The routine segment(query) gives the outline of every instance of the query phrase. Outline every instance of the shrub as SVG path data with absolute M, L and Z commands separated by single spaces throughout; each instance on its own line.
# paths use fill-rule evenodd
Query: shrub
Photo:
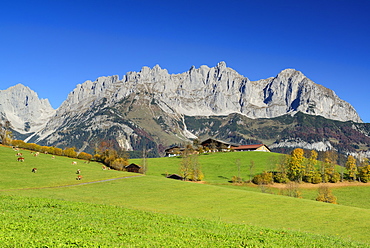
M 290 197 L 301 198 L 301 192 L 299 190 L 299 184 L 296 182 L 290 182 L 286 184 L 285 189 L 280 190 L 280 193 L 283 195 L 289 196 Z
M 243 179 L 242 178 L 237 176 L 233 176 L 232 179 L 232 183 L 243 183 Z
M 252 181 L 254 184 L 263 185 L 273 184 L 273 176 L 271 172 L 264 172 L 260 174 L 257 174 L 252 180 Z
M 337 204 L 337 199 L 333 194 L 331 190 L 328 186 L 324 185 L 318 188 L 318 195 L 316 199 L 316 201 L 319 201 L 329 203 Z
M 321 183 L 322 181 L 322 177 L 320 172 L 316 171 L 312 177 L 311 179 L 311 183 L 316 184 Z
M 273 176 L 273 178 L 274 182 L 281 183 L 286 183 L 290 182 L 289 178 L 288 178 L 286 173 L 279 172 L 275 172 Z
M 84 152 L 80 152 L 77 157 L 78 159 L 91 160 L 92 159 L 92 155 L 89 154 Z

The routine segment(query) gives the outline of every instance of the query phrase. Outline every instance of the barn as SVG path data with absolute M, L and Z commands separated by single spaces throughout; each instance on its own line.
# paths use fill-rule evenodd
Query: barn
M 140 173 L 141 166 L 140 166 L 136 164 L 132 163 L 126 166 L 125 167 L 125 168 L 127 172 Z

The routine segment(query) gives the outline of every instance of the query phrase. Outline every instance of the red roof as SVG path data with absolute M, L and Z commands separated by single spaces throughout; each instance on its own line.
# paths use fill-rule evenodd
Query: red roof
M 262 144 L 256 144 L 254 145 L 242 145 L 237 147 L 233 147 L 234 150 L 238 150 L 251 149 L 256 149 L 262 146 L 265 146 Z

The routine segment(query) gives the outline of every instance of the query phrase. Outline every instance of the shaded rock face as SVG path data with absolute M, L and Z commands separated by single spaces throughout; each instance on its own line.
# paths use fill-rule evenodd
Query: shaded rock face
M 39 100 L 36 93 L 21 84 L 0 92 L 0 114 L 3 119 L 8 119 L 18 132 L 28 133 L 31 135 L 25 140 L 50 145 L 72 146 L 74 143 L 78 149 L 83 150 L 87 147 L 93 148 L 92 142 L 97 142 L 96 137 L 104 133 L 103 139 L 114 139 L 118 146 L 130 150 L 134 150 L 139 147 L 139 140 L 145 139 L 147 144 L 151 142 L 165 146 L 170 144 L 188 141 L 195 136 L 187 130 L 183 116 L 216 116 L 238 113 L 251 118 L 271 118 L 289 114 L 293 115 L 298 112 L 322 116 L 329 119 L 344 121 L 362 122 L 354 108 L 348 103 L 340 99 L 333 91 L 311 81 L 300 72 L 293 69 L 286 69 L 273 78 L 251 81 L 227 66 L 223 61 L 211 68 L 204 65 L 199 68 L 191 67 L 189 71 L 179 74 L 171 74 L 157 65 L 152 68 L 144 67 L 138 72 L 129 72 L 120 79 L 116 76 L 101 77 L 94 81 L 87 81 L 77 86 L 57 110 L 52 109 L 47 100 Z
M 21 84 L 16 85 L 5 90 L 0 90 L 0 120 L 7 120 L 11 123 L 13 130 L 19 133 L 23 134 L 36 132 L 44 128 L 46 124 L 51 118 L 55 114 L 55 110 L 51 106 L 47 99 L 39 99 L 37 94 L 33 91 L 27 87 Z

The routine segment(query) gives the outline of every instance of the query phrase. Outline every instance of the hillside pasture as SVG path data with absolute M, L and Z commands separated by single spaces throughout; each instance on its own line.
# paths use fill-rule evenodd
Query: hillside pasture
M 53 187 L 95 181 L 132 175 L 132 173 L 123 172 L 111 170 L 102 171 L 102 165 L 96 162 L 86 163 L 87 161 L 72 158 L 56 156 L 52 159 L 53 155 L 45 154 L 40 153 L 37 157 L 31 151 L 25 150 L 14 151 L 8 147 L 0 146 L 0 161 L 1 179 L 0 190 L 7 189 L 21 189 L 30 188 Z M 81 181 L 76 180 L 77 175 L 76 173 L 79 168 L 83 177 Z M 16 159 L 19 157 L 15 154 L 21 153 L 24 158 L 24 162 L 20 162 Z M 32 173 L 32 168 L 37 168 L 37 173 Z M 72 163 L 76 161 L 76 165 Z
M 365 209 L 325 203 L 308 200 L 228 188 L 205 184 L 199 184 L 174 180 L 153 176 L 145 176 L 105 182 L 98 184 L 90 184 L 73 187 L 59 188 L 46 188 L 34 190 L 4 191 L 0 194 L 40 197 L 55 199 L 63 199 L 67 201 L 84 202 L 123 207 L 164 214 L 171 214 L 186 217 L 203 219 L 238 224 L 246 224 L 263 228 L 301 231 L 316 234 L 333 236 L 370 243 L 367 233 L 370 221 L 370 209 Z
M 162 174 L 175 173 L 181 159 L 177 158 L 148 159 L 149 170 L 146 176 L 133 177 L 91 184 L 80 184 L 68 187 L 57 187 L 61 185 L 73 185 L 80 182 L 75 180 L 77 167 L 87 174 L 86 181 L 97 181 L 109 178 L 116 178 L 135 174 L 116 171 L 102 171 L 100 163 L 85 164 L 78 160 L 76 165 L 72 165 L 73 158 L 58 157 L 50 164 L 51 155 L 41 154 L 37 157 L 25 157 L 25 162 L 17 162 L 13 151 L 9 148 L 0 147 L 0 172 L 6 176 L 1 186 L 3 220 L 0 239 L 11 247 L 17 246 L 17 240 L 25 240 L 35 247 L 48 244 L 52 247 L 60 245 L 93 247 L 101 244 L 104 248 L 110 241 L 113 246 L 118 246 L 124 242 L 146 246 L 161 246 L 167 244 L 175 246 L 202 247 L 202 241 L 207 248 L 213 241 L 216 247 L 235 246 L 278 247 L 366 247 L 370 242 L 367 232 L 370 224 L 370 209 L 350 206 L 329 204 L 315 201 L 249 191 L 241 187 L 230 188 L 225 186 L 234 174 L 236 155 L 245 157 L 241 159 L 241 164 L 246 163 L 252 158 L 256 159 L 255 172 L 266 170 L 271 166 L 269 156 L 280 156 L 272 153 L 246 152 L 199 156 L 202 169 L 213 185 L 179 181 L 165 178 Z M 54 172 L 53 177 L 35 177 L 47 169 Z M 133 212 L 138 212 L 137 221 L 125 222 Z M 39 231 L 32 228 L 33 220 L 43 226 Z M 38 173 L 30 173 L 34 166 L 39 168 Z M 34 238 L 36 233 L 41 235 L 32 241 L 27 234 Z M 253 156 L 267 156 L 259 161 Z M 14 160 L 12 167 L 7 163 L 9 159 Z M 23 166 L 30 166 L 25 174 Z M 175 221 L 172 227 L 167 220 Z M 72 235 L 68 229 L 77 231 Z M 139 240 L 144 236 L 148 240 Z M 62 161 L 57 166 L 55 161 Z M 148 220 L 141 216 L 149 216 Z
M 204 181 L 213 184 L 228 184 L 232 177 L 238 175 L 238 168 L 237 161 L 240 160 L 240 175 L 244 180 L 248 180 L 255 175 L 264 171 L 271 171 L 276 169 L 276 165 L 282 157 L 282 154 L 265 152 L 222 152 L 218 153 L 211 153 L 198 156 L 199 164 L 204 175 Z M 148 167 L 147 171 L 147 175 L 164 176 L 167 174 L 176 174 L 180 173 L 181 157 L 166 157 L 164 158 L 153 158 L 147 160 Z M 142 163 L 142 159 L 131 159 L 130 161 L 138 164 Z M 251 161 L 254 161 L 254 168 L 250 170 Z

